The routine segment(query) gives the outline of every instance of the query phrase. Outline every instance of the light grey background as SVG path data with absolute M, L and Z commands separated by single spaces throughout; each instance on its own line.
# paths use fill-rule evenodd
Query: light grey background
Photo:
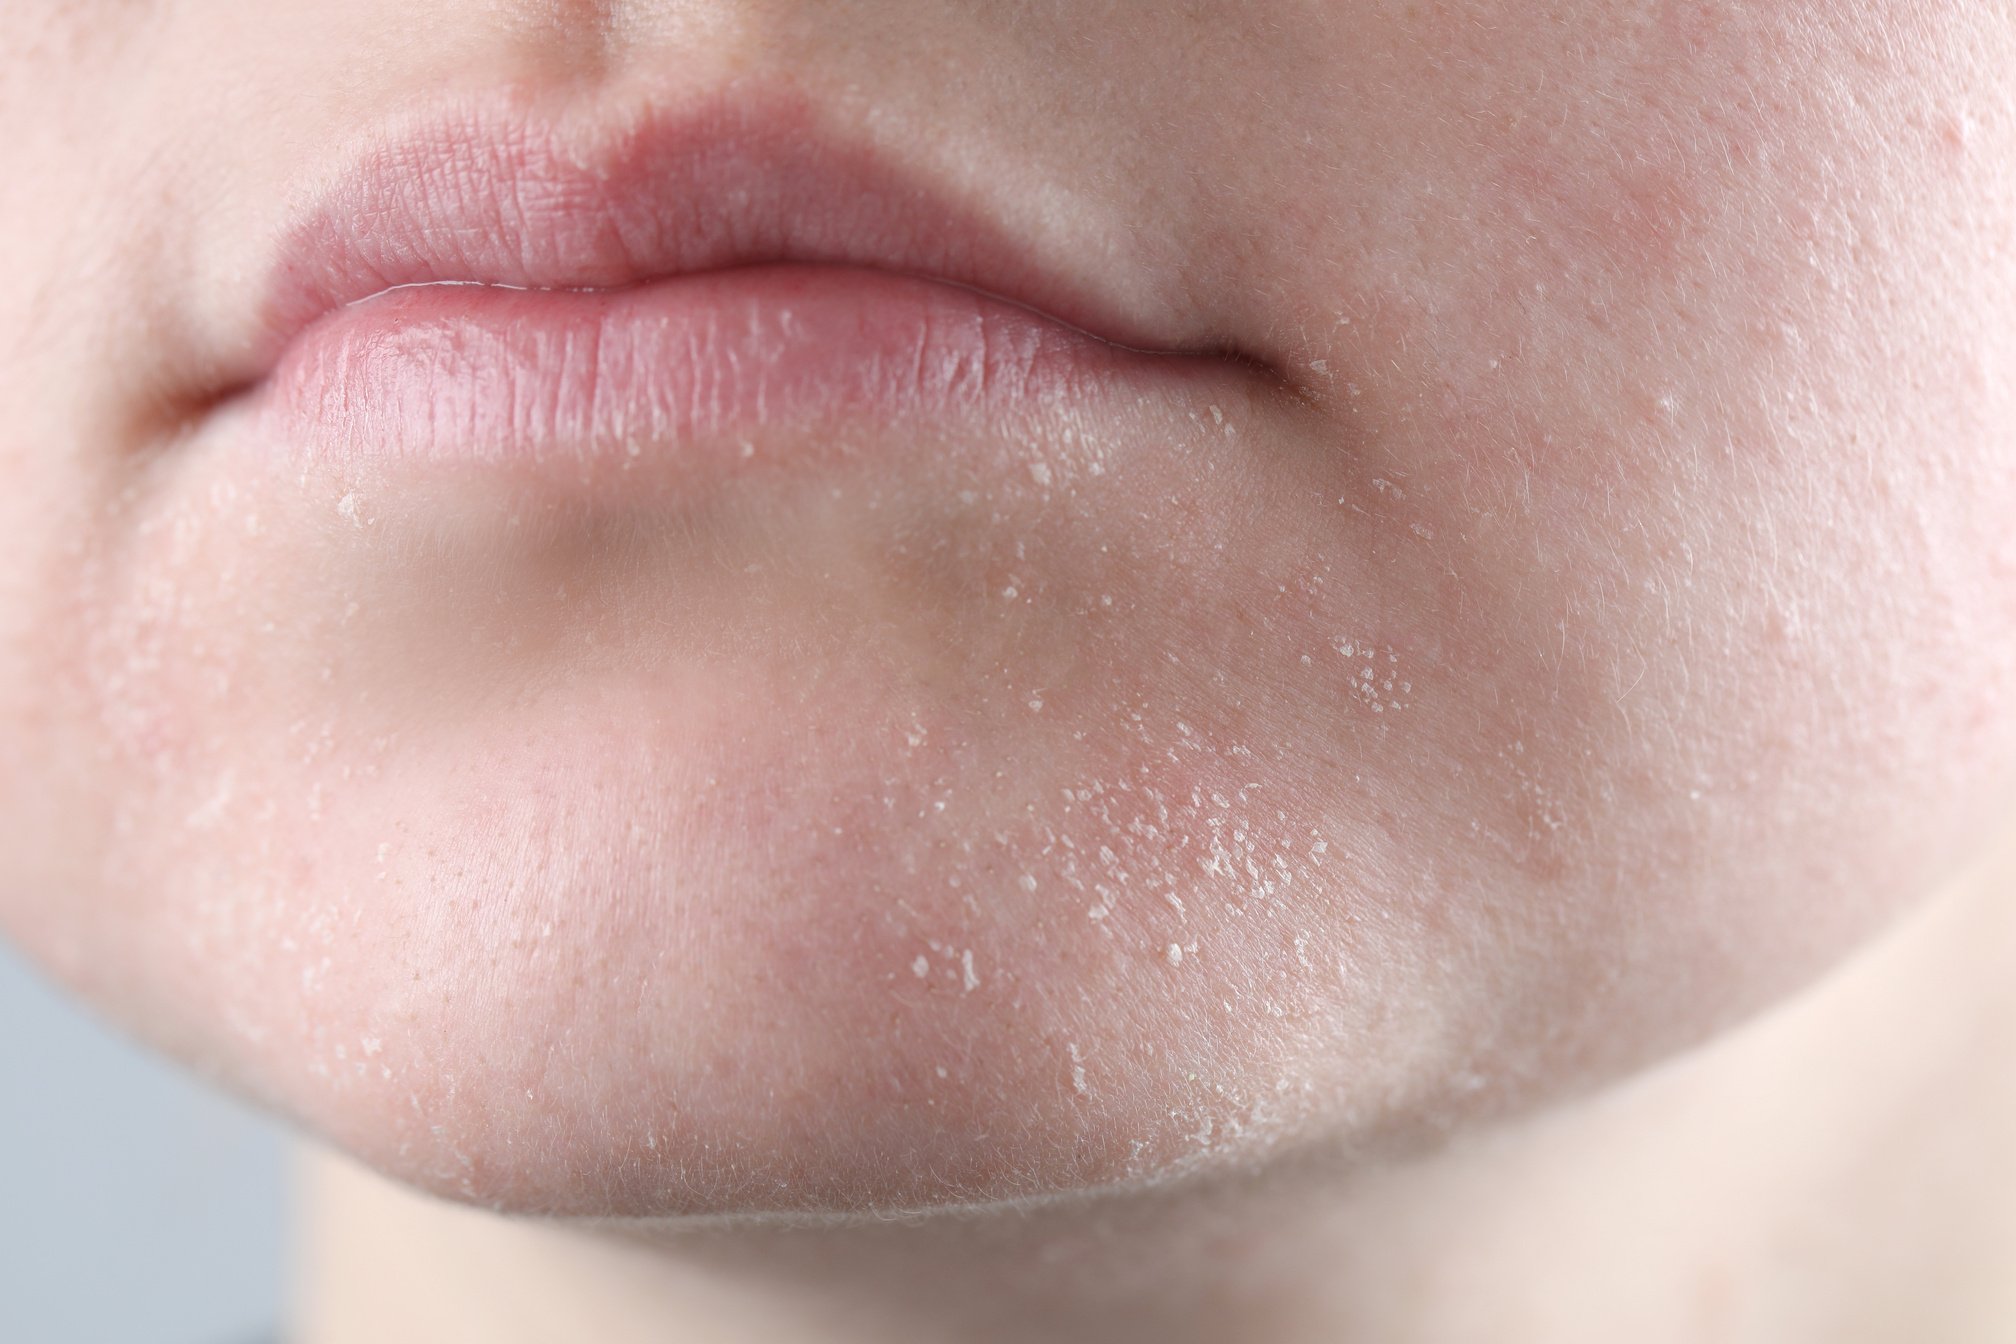
M 287 1247 L 286 1138 L 272 1123 L 205 1088 L 105 1028 L 54 991 L 0 939 L 0 1344 L 265 1344 L 281 1317 Z

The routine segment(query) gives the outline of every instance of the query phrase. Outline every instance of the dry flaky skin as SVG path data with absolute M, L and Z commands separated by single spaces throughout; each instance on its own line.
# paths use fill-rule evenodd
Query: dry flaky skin
M 2016 745 L 2016 255 L 2016 15 L 2006 3 L 1427 5 L 888 4 L 604 7 L 152 4 L 106 32 L 71 7 L 33 0 L 0 52 L 1 177 L 0 246 L 16 277 L 0 299 L 0 522 L 9 537 L 0 610 L 0 917 L 25 947 L 123 1023 L 409 1183 L 478 1203 L 564 1213 L 838 1212 L 1039 1197 L 1315 1149 L 1388 1154 L 1621 1077 L 1795 992 L 1925 893 L 2007 816 Z M 660 456 L 613 476 L 290 465 L 224 390 L 286 205 L 387 109 L 512 92 L 536 116 L 619 119 L 658 96 L 735 76 L 799 90 L 837 127 L 890 144 L 1069 270 L 1114 275 L 1143 322 L 1223 337 L 1284 372 L 1227 371 L 1223 399 L 1106 393 L 1001 424 L 778 427 L 717 496 L 654 502 Z

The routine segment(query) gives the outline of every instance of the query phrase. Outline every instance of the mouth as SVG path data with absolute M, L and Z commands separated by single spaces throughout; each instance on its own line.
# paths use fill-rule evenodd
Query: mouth
M 583 135 L 515 109 L 467 105 L 382 138 L 352 158 L 285 233 L 264 292 L 247 384 L 274 439 L 312 457 L 594 462 L 626 468 L 642 455 L 732 466 L 766 430 L 857 420 L 886 425 L 967 420 L 999 426 L 1061 400 L 1148 379 L 1166 394 L 1185 381 L 1265 373 L 1263 363 L 1179 315 L 1168 283 L 1134 266 L 1059 265 L 1031 238 L 959 199 L 929 175 L 829 128 L 800 97 L 740 92 L 649 111 Z

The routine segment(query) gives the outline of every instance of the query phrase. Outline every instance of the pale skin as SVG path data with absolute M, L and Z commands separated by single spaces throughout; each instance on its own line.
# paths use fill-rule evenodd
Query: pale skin
M 1012 1340 L 1993 1340 L 2016 1333 L 2011 828 L 2016 749 L 2016 9 L 1979 0 L 1812 3 L 971 3 L 27 4 L 0 20 L 0 181 L 0 246 L 17 279 L 0 294 L 0 734 L 0 925 L 59 979 L 138 1035 L 300 1127 L 314 1145 L 297 1337 L 318 1344 L 431 1339 Z M 1211 392 L 1086 399 L 1068 440 L 971 425 L 928 442 L 855 423 L 837 459 L 803 429 L 755 427 L 750 451 L 775 468 L 691 517 L 484 476 L 291 464 L 238 415 L 257 283 L 296 202 L 389 117 L 485 101 L 583 136 L 693 88 L 787 90 L 844 141 L 877 145 L 1174 347 L 1237 350 Z

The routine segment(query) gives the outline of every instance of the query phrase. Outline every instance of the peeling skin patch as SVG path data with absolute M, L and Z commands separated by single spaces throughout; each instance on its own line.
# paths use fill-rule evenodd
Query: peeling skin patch
M 1080 1095 L 1087 1095 L 1089 1091 L 1082 1056 L 1076 1043 L 1068 1043 L 1067 1048 L 1071 1063 L 1071 1075 L 1074 1091 Z
M 964 992 L 970 993 L 980 985 L 980 981 L 975 971 L 973 963 L 973 954 L 969 948 L 961 952 L 960 960 Z
M 1331 642 L 1337 654 L 1348 663 L 1361 664 L 1349 683 L 1350 694 L 1376 714 L 1405 708 L 1412 693 L 1411 680 L 1402 679 L 1398 653 L 1390 647 L 1380 647 L 1362 639 L 1339 637 Z
M 1024 891 L 1054 893 L 1103 937 L 1128 939 L 1142 964 L 1158 960 L 1174 970 L 1199 953 L 1195 937 L 1171 938 L 1171 931 L 1152 922 L 1151 912 L 1173 911 L 1188 933 L 1192 908 L 1233 917 L 1255 914 L 1274 919 L 1284 912 L 1278 899 L 1321 865 L 1327 844 L 1314 827 L 1298 839 L 1267 783 L 1255 778 L 1174 792 L 1158 789 L 1144 766 L 1139 777 L 1089 779 L 1059 788 L 1062 810 L 1034 827 L 1043 866 L 1034 872 L 1011 870 Z M 1171 721 L 1177 736 L 1152 738 L 1173 752 L 1210 752 L 1223 768 L 1237 759 L 1253 770 L 1252 751 L 1239 745 L 1213 749 L 1195 724 Z
M 929 976 L 930 964 L 927 957 L 919 954 L 912 963 L 911 968 L 915 976 L 921 979 Z
M 1544 841 L 1551 833 L 1560 831 L 1568 819 L 1566 810 L 1560 799 L 1532 773 L 1525 761 L 1525 744 L 1523 739 L 1513 743 L 1509 749 L 1499 753 L 1498 759 L 1509 771 L 1514 785 L 1506 797 L 1517 805 L 1526 823 L 1526 838 L 1533 842 Z

